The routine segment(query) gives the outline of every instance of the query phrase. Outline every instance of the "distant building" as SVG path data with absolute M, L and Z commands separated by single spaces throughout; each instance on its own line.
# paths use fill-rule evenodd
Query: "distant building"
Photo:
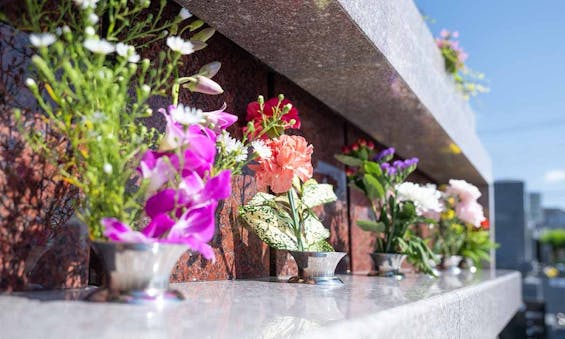
M 541 193 L 537 192 L 533 192 L 528 194 L 527 214 L 528 228 L 532 228 L 536 229 L 542 226 L 544 218 L 544 211 L 542 205 L 542 197 Z
M 553 229 L 560 228 L 565 228 L 565 211 L 561 209 L 557 208 L 544 208 L 543 211 L 544 215 L 543 226 L 545 228 L 549 228 Z
M 497 268 L 523 270 L 526 263 L 532 259 L 532 248 L 531 233 L 527 232 L 526 225 L 526 206 L 524 185 L 524 181 L 505 180 L 503 181 L 496 181 L 494 185 L 495 205 L 495 241 L 501 245 L 496 251 L 496 264 Z

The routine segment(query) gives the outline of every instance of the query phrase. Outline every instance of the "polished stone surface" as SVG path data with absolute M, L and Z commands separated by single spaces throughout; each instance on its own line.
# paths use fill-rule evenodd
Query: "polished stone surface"
M 475 131 L 475 117 L 468 104 L 456 90 L 453 81 L 445 72 L 442 58 L 425 23 L 412 0 L 360 0 L 268 1 L 176 0 L 181 4 L 213 26 L 223 34 L 308 92 L 382 143 L 397 148 L 399 155 L 406 158 L 416 156 L 421 159 L 420 168 L 437 182 L 445 182 L 450 178 L 461 178 L 476 184 L 483 184 L 492 182 L 491 162 Z
M 422 275 L 409 275 L 402 281 L 386 278 L 342 275 L 344 286 L 334 288 L 278 282 L 247 280 L 185 283 L 172 285 L 184 294 L 187 301 L 161 309 L 155 307 L 109 304 L 98 304 L 75 301 L 85 291 L 38 292 L 19 296 L 0 295 L 0 326 L 2 337 L 11 338 L 263 338 L 286 338 L 290 337 L 321 338 L 337 337 L 354 338 L 494 338 L 516 311 L 521 303 L 520 275 L 510 271 L 484 271 L 474 275 L 446 276 L 436 280 Z

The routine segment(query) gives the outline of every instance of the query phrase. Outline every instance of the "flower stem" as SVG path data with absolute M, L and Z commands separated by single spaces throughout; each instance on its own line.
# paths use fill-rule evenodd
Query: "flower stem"
M 292 194 L 295 190 L 292 187 L 287 193 L 291 211 L 294 231 L 297 241 L 298 250 L 300 251 L 304 251 L 304 246 L 302 240 L 302 236 L 303 232 L 302 227 L 302 223 L 300 222 L 296 208 L 296 205 L 294 199 L 294 195 Z

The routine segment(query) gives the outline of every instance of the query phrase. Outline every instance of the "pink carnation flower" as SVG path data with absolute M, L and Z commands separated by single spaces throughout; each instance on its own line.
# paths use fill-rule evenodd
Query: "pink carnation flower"
M 461 201 L 456 207 L 456 213 L 459 218 L 465 222 L 472 224 L 476 227 L 480 227 L 482 222 L 486 219 L 484 215 L 482 206 L 474 200 L 469 201 Z
M 449 186 L 446 191 L 447 195 L 452 195 L 458 197 L 462 202 L 466 202 L 475 201 L 481 196 L 479 189 L 475 186 L 463 180 L 450 179 L 449 182 Z
M 292 186 L 292 180 L 296 175 L 301 181 L 306 181 L 312 177 L 313 173 L 313 168 L 311 162 L 311 156 L 313 152 L 313 146 L 308 144 L 304 138 L 299 136 L 293 136 L 283 135 L 277 138 L 264 140 L 265 145 L 271 149 L 271 156 L 267 158 L 260 158 L 257 165 L 251 165 L 249 166 L 256 174 L 258 185 L 261 187 L 269 186 L 274 193 L 283 193 L 289 191 Z

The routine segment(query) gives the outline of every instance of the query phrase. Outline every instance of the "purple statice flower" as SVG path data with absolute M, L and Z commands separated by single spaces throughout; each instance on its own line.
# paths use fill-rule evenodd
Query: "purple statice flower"
M 395 152 L 395 149 L 392 147 L 384 150 L 379 153 L 374 157 L 374 161 L 380 161 L 386 159 L 387 159 L 393 156 Z

